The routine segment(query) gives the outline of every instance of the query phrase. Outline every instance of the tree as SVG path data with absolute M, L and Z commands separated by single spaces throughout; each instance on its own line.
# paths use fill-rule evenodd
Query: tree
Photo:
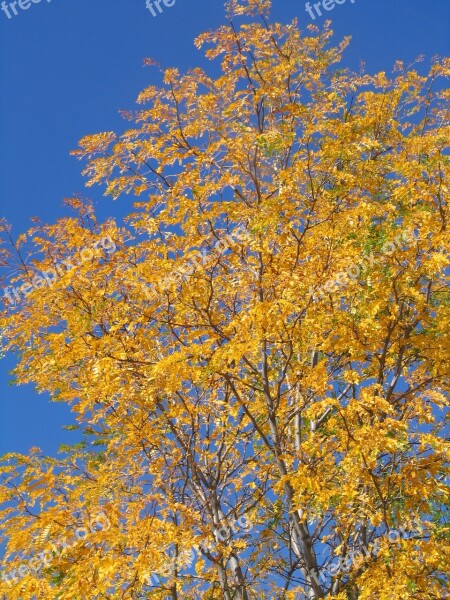
M 128 194 L 139 197 L 124 224 L 98 223 L 90 203 L 70 200 L 78 215 L 49 226 L 38 223 L 15 243 L 6 224 L 2 262 L 19 270 L 5 294 L 1 321 L 4 351 L 18 353 L 15 379 L 72 406 L 83 440 L 52 459 L 34 448 L 28 456 L 7 455 L 2 462 L 2 539 L 7 546 L 1 590 L 8 598 L 297 599 L 441 599 L 449 588 L 448 473 L 449 449 L 444 429 L 448 406 L 449 297 L 448 292 L 448 186 L 449 94 L 437 81 L 450 74 L 450 60 L 434 60 L 428 76 L 397 63 L 393 76 L 358 74 L 336 67 L 349 40 L 330 48 L 330 27 L 301 34 L 297 26 L 269 22 L 269 0 L 242 0 L 227 3 L 228 24 L 195 40 L 198 47 L 207 45 L 206 58 L 221 60 L 221 73 L 214 79 L 199 67 L 182 76 L 173 68 L 165 70 L 162 86 L 150 86 L 139 95 L 140 111 L 125 114 L 132 127 L 120 136 L 110 132 L 85 137 L 74 155 L 87 160 L 88 185 L 102 184 L 115 199 Z

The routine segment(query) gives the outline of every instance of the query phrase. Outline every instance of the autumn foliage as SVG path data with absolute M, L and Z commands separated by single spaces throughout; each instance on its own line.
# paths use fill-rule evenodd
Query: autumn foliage
M 6 224 L 2 263 L 17 270 L 12 285 L 21 285 L 90 247 L 91 255 L 11 305 L 5 297 L 0 319 L 4 352 L 15 352 L 19 360 L 14 378 L 71 405 L 84 440 L 52 459 L 34 448 L 28 456 L 7 455 L 2 462 L 0 490 L 4 576 L 43 551 L 54 557 L 43 568 L 0 582 L 0 591 L 10 600 L 107 598 L 283 600 L 328 598 L 338 600 L 441 600 L 449 589 L 448 469 L 449 341 L 449 93 L 441 82 L 450 75 L 450 60 L 435 60 L 427 76 L 398 62 L 392 74 L 355 74 L 338 66 L 348 41 L 332 47 L 329 28 L 300 32 L 296 23 L 283 25 L 270 22 L 268 0 L 229 2 L 227 24 L 195 40 L 222 69 L 217 78 L 198 67 L 182 76 L 174 67 L 164 71 L 161 87 L 151 85 L 138 96 L 139 110 L 124 114 L 131 126 L 123 134 L 101 133 L 83 138 L 74 154 L 85 161 L 88 185 L 101 184 L 113 198 L 137 197 L 126 221 L 98 223 L 91 205 L 72 199 L 78 215 L 49 226 L 38 224 L 10 246 Z M 111 525 L 74 540 L 62 555 L 51 550 L 59 540 L 102 511 Z M 112 239 L 115 251 L 106 252 L 98 240 Z M 185 558 L 194 545 L 199 549 L 189 565 Z

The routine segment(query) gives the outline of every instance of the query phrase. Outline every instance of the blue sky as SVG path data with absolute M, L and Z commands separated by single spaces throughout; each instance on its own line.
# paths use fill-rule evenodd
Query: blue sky
M 125 215 L 132 201 L 128 198 L 114 201 L 103 197 L 100 189 L 85 192 L 80 163 L 68 154 L 82 136 L 100 131 L 120 131 L 127 126 L 117 111 L 132 108 L 139 91 L 151 83 L 158 83 L 158 71 L 142 67 L 144 57 L 152 57 L 165 66 L 177 66 L 182 71 L 206 62 L 193 45 L 193 38 L 203 31 L 214 28 L 224 21 L 223 0 L 178 0 L 155 18 L 146 7 L 145 0 L 35 0 L 20 0 L 29 9 L 0 12 L 0 214 L 12 224 L 16 235 L 29 228 L 31 216 L 39 216 L 44 222 L 51 222 L 68 213 L 62 199 L 83 192 L 95 200 L 100 218 Z M 390 71 L 397 58 L 409 62 L 421 54 L 428 57 L 450 54 L 450 0 L 353 0 L 347 0 L 328 12 L 321 10 L 332 21 L 336 42 L 346 35 L 352 35 L 352 42 L 344 57 L 344 64 L 354 68 L 363 60 L 368 71 Z M 62 430 L 62 426 L 73 421 L 67 406 L 50 403 L 47 397 L 37 395 L 31 386 L 16 388 L 9 385 L 9 370 L 14 366 L 14 356 L 0 360 L 0 455 L 10 451 L 27 452 L 30 447 L 37 446 L 47 453 L 55 454 L 58 446 L 74 439 L 74 434 Z M 313 22 L 305 9 L 305 0 L 274 0 L 273 18 L 286 22 L 297 16 L 301 29 Z M 316 16 L 315 24 L 323 24 L 325 18 Z

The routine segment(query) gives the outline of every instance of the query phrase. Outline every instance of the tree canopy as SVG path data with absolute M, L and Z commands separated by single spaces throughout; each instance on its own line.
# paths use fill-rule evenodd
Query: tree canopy
M 138 96 L 139 110 L 123 114 L 130 124 L 124 133 L 103 132 L 83 138 L 74 154 L 85 162 L 88 186 L 98 184 L 123 203 L 135 197 L 126 220 L 99 223 L 89 201 L 68 200 L 77 213 L 48 226 L 38 222 L 16 240 L 3 223 L 2 263 L 17 270 L 6 291 L 0 316 L 3 351 L 17 354 L 16 384 L 31 383 L 56 401 L 71 404 L 82 441 L 50 458 L 34 447 L 27 456 L 7 454 L 0 465 L 1 539 L 6 548 L 0 592 L 8 598 L 227 600 L 326 598 L 337 600 L 441 600 L 449 590 L 450 552 L 448 488 L 449 323 L 449 91 L 439 82 L 450 75 L 450 59 L 434 59 L 427 75 L 399 62 L 391 75 L 355 73 L 338 66 L 349 39 L 333 47 L 329 25 L 301 33 L 296 22 L 286 25 L 271 22 L 269 0 L 238 0 L 227 3 L 227 23 L 195 41 L 220 68 L 195 68 L 182 76 L 175 67 L 163 70 L 161 86 L 150 86 Z

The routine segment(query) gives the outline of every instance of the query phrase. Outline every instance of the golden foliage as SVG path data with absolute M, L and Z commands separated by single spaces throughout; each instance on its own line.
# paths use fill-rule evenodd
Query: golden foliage
M 121 135 L 102 133 L 83 138 L 75 155 L 87 159 L 88 185 L 102 184 L 113 198 L 132 193 L 140 198 L 123 226 L 111 221 L 99 226 L 89 205 L 72 201 L 80 216 L 49 226 L 36 225 L 15 247 L 20 254 L 32 242 L 34 260 L 17 265 L 20 284 L 95 245 L 97 251 L 44 286 L 29 292 L 18 307 L 6 302 L 1 317 L 4 350 L 18 352 L 17 383 L 29 383 L 72 406 L 86 441 L 50 460 L 38 452 L 3 457 L 1 493 L 3 534 L 8 549 L 3 569 L 17 568 L 24 559 L 45 551 L 101 511 L 112 525 L 74 542 L 38 573 L 30 572 L 0 586 L 8 598 L 126 598 L 285 599 L 302 597 L 373 600 L 441 599 L 449 585 L 448 487 L 444 483 L 450 453 L 443 428 L 448 408 L 449 345 L 448 96 L 435 81 L 449 75 L 449 59 L 434 63 L 428 76 L 397 63 L 395 74 L 356 75 L 336 67 L 349 40 L 329 48 L 331 30 L 300 32 L 295 22 L 287 26 L 267 21 L 268 0 L 229 1 L 229 23 L 196 39 L 209 59 L 221 58 L 221 75 L 213 79 L 199 67 L 182 76 L 176 69 L 166 69 L 162 87 L 150 86 L 140 94 L 133 127 Z M 167 570 L 167 551 L 182 556 L 198 543 L 215 543 L 192 568 Z M 254 525 L 250 531 L 233 531 L 226 540 L 217 539 L 217 528 L 245 516 Z M 236 15 L 261 15 L 261 19 L 236 26 Z M 403 527 L 406 533 L 393 544 L 387 537 L 390 530 Z M 351 562 L 352 553 L 363 547 L 370 551 L 360 563 Z M 114 241 L 114 252 L 104 252 L 97 242 L 106 237 Z M 165 572 L 167 576 L 150 588 L 147 577 Z M 329 569 L 333 560 L 347 561 L 348 568 Z

